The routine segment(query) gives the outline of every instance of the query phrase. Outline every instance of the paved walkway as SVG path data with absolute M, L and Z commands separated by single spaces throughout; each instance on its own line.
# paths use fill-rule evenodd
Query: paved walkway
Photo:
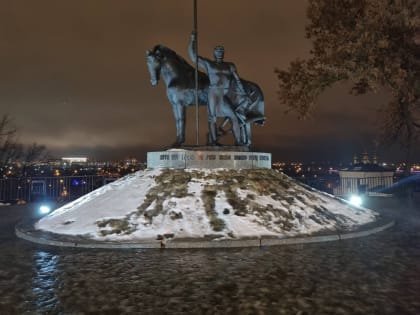
M 23 219 L 37 216 L 34 205 L 0 207 L 0 314 L 222 314 L 341 314 L 345 315 L 364 314 L 419 314 L 420 270 L 420 202 L 414 204 L 415 208 L 411 209 L 406 202 L 387 199 L 368 207 L 396 216 L 396 223 L 393 227 L 374 235 L 346 240 L 299 245 L 238 248 L 159 250 L 161 249 L 133 250 L 84 249 L 47 246 L 25 241 L 15 236 L 15 225 Z

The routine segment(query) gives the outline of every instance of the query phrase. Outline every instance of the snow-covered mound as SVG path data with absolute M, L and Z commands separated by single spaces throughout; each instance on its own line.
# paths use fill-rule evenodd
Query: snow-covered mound
M 98 240 L 127 241 L 142 241 L 155 240 L 163 235 L 167 238 L 182 239 L 196 238 L 205 239 L 235 239 L 267 236 L 280 237 L 311 234 L 315 232 L 332 231 L 339 229 L 350 230 L 354 227 L 374 220 L 377 214 L 369 209 L 353 207 L 343 201 L 321 192 L 309 189 L 283 174 L 273 170 L 214 170 L 192 169 L 187 170 L 164 169 L 139 171 L 96 190 L 58 209 L 36 223 L 37 229 L 65 235 L 82 235 L 87 238 Z

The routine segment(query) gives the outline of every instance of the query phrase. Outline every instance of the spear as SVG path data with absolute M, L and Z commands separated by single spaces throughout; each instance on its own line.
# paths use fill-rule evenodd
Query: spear
M 195 94 L 196 114 L 196 144 L 198 147 L 199 143 L 199 124 L 198 95 L 198 41 L 197 20 L 197 0 L 194 0 L 194 31 L 196 35 L 196 40 L 194 44 L 195 46 L 194 48 L 196 53 L 195 68 Z

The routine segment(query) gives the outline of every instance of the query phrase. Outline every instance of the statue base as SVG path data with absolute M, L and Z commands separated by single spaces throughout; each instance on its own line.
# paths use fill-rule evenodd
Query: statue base
M 202 147 L 189 147 L 189 149 L 179 148 L 170 149 L 165 151 L 147 152 L 147 168 L 151 169 L 162 168 L 189 169 L 214 169 L 218 168 L 233 169 L 271 169 L 271 153 L 251 152 L 236 150 L 242 147 L 209 147 L 206 146 Z
M 248 146 L 230 146 L 226 145 L 216 146 L 217 145 L 209 146 L 198 146 L 200 145 L 195 146 L 191 145 L 193 146 L 187 146 L 173 147 L 166 149 L 169 150 L 178 150 L 176 149 L 191 151 L 222 151 L 243 152 L 249 152 L 250 150 Z

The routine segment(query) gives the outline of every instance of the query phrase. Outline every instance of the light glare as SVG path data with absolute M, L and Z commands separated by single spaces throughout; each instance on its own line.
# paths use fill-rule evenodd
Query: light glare
M 355 206 L 361 206 L 362 202 L 362 198 L 361 197 L 356 195 L 352 195 L 349 201 L 350 201 L 351 204 Z
M 40 212 L 40 213 L 45 214 L 49 213 L 51 211 L 50 207 L 43 205 L 39 208 Z

